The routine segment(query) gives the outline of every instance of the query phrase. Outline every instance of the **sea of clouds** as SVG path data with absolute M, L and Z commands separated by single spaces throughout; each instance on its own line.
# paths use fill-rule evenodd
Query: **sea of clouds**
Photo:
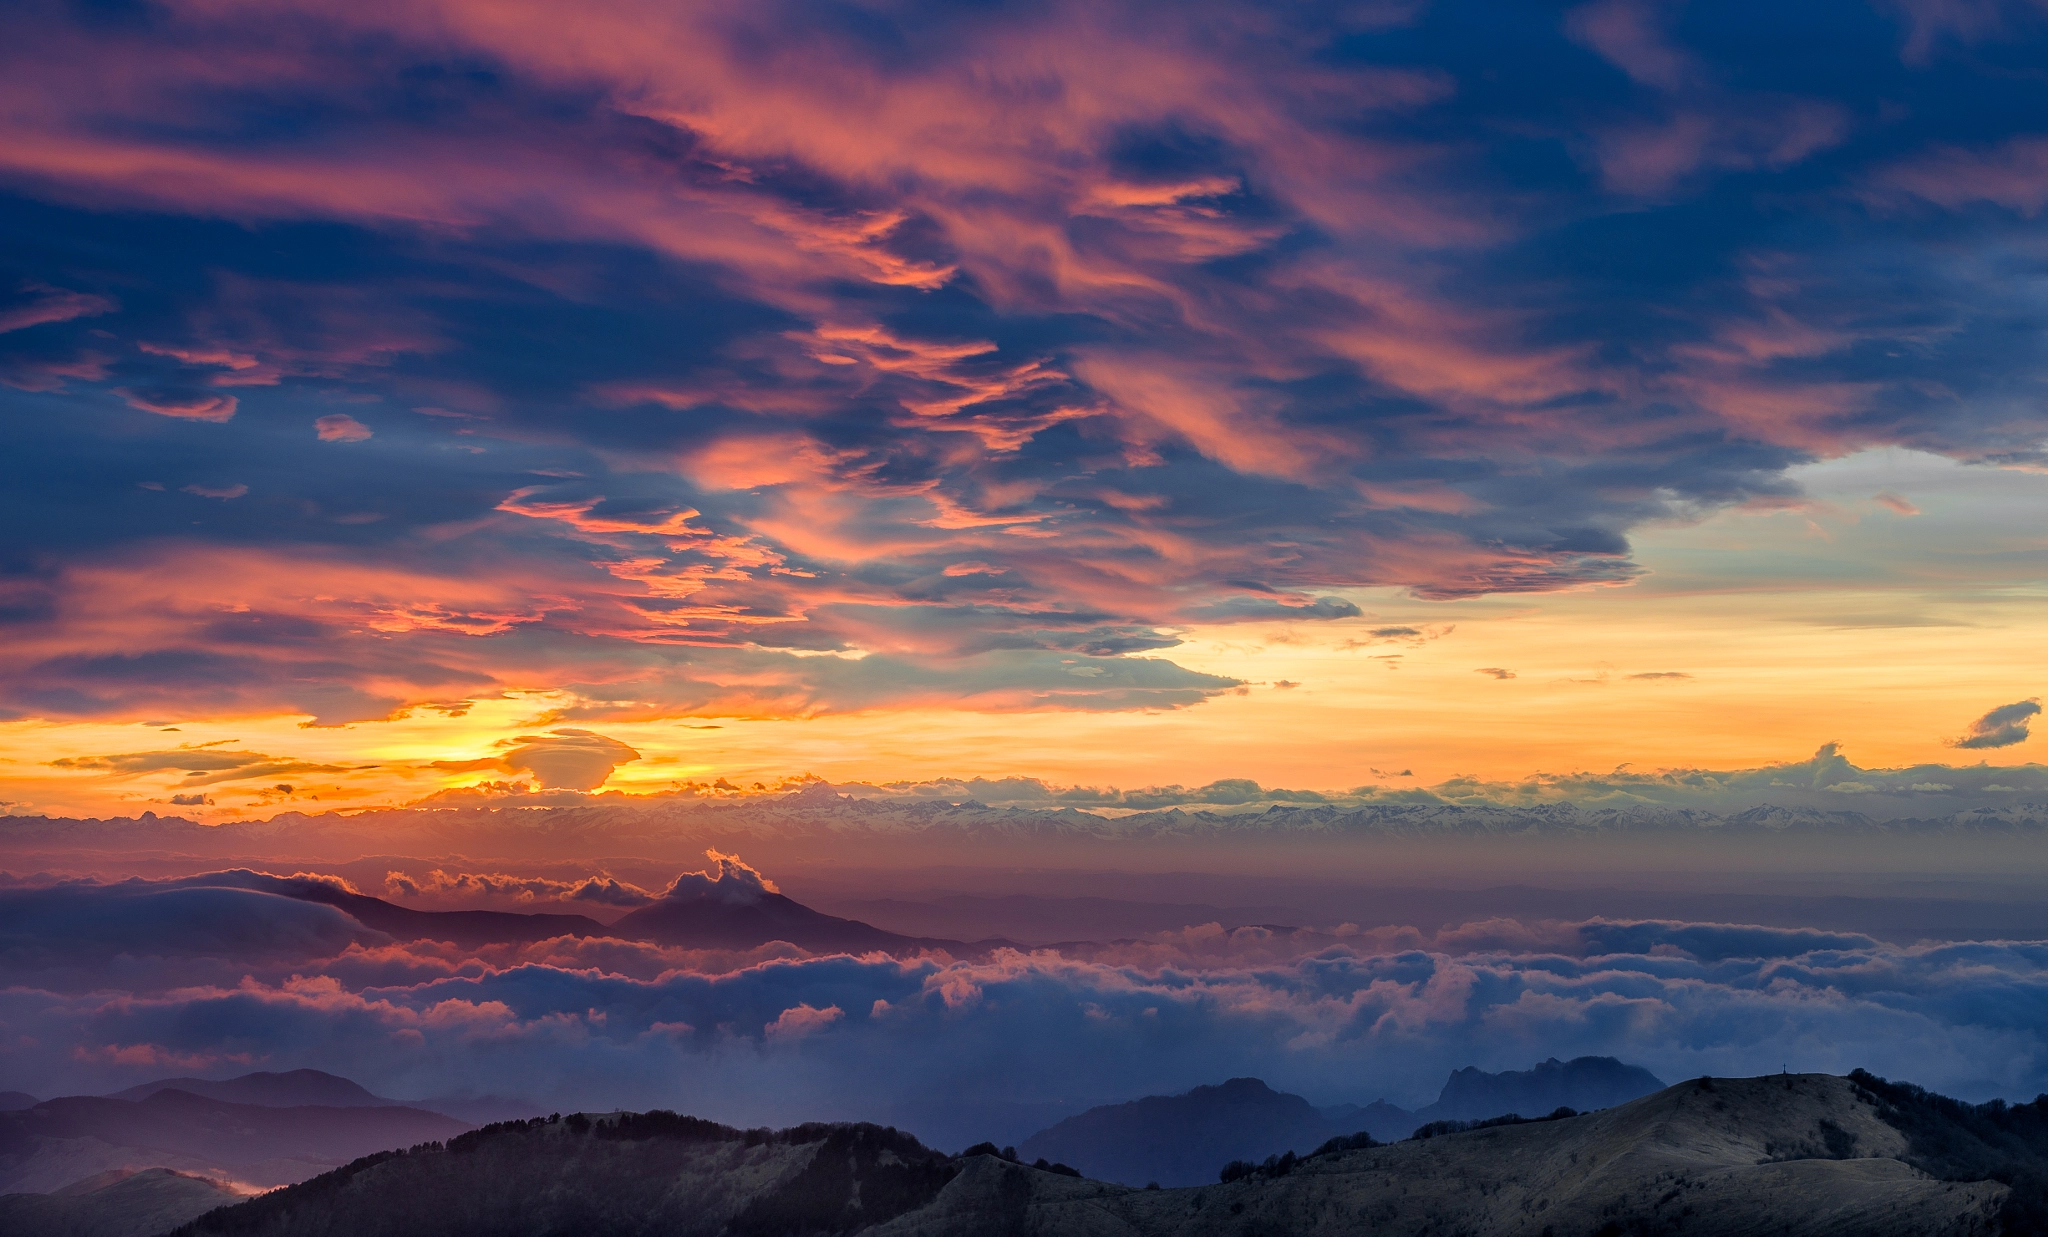
M 1023 1136 L 1063 1111 L 1250 1074 L 1319 1102 L 1428 1099 L 1453 1067 L 1520 1068 L 1548 1056 L 1617 1055 L 1667 1078 L 1864 1067 L 1967 1097 L 2030 1097 L 2048 1087 L 2048 942 L 1962 942 L 1900 947 L 1851 933 L 1664 921 L 1476 922 L 1428 934 L 1412 928 L 1302 932 L 1198 926 L 1140 941 L 1066 951 L 999 951 L 982 959 L 813 956 L 780 944 L 734 954 L 580 938 L 481 948 L 391 941 L 333 908 L 261 892 L 141 881 L 0 890 L 0 1086 L 47 1094 L 106 1092 L 157 1076 L 313 1067 L 348 1076 L 389 1097 L 519 1095 L 546 1110 L 670 1107 L 744 1125 L 855 1117 L 900 1123 L 943 1146 Z

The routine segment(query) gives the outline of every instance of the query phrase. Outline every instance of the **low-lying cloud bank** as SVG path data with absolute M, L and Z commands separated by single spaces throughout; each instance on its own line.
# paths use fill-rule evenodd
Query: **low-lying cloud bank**
M 1513 781 L 1458 777 L 1428 786 L 1411 784 L 1404 773 L 1342 791 L 1264 787 L 1250 779 L 1222 779 L 1197 787 L 1171 785 L 1129 789 L 1054 785 L 1035 778 L 977 778 L 838 785 L 833 789 L 858 797 L 891 800 L 975 801 L 997 807 L 1068 807 L 1143 811 L 1174 807 L 1248 808 L 1282 804 L 1349 806 L 1401 803 L 1520 808 L 1565 803 L 1597 807 L 1659 806 L 1731 813 L 1766 806 L 1855 811 L 1887 819 L 2001 807 L 2048 798 L 2048 765 L 2033 763 L 2015 766 L 1927 764 L 1889 769 L 1858 767 L 1830 742 L 1806 760 L 1730 771 L 1690 768 L 1537 774 Z M 1997 721 L 1998 715 L 2023 706 L 2006 706 L 1976 723 L 1972 733 L 2000 734 L 2016 725 L 2023 733 L 2028 712 L 2017 723 Z M 1958 747 L 1988 747 L 1991 743 L 1961 742 Z
M 1897 948 L 1854 933 L 1663 921 L 1479 922 L 1428 934 L 1409 928 L 1291 933 L 1205 927 L 1096 950 L 1003 952 L 983 961 L 808 955 L 780 945 L 743 953 L 693 952 L 613 940 L 564 940 L 466 950 L 440 944 L 397 945 L 339 921 L 298 924 L 303 905 L 233 890 L 129 883 L 0 891 L 0 955 L 11 983 L 0 995 L 0 1088 L 103 1092 L 161 1074 L 315 1067 L 354 1077 L 383 1095 L 520 1092 L 546 1107 L 663 1105 L 745 1123 L 851 1116 L 897 1120 L 943 1143 L 1022 1135 L 1058 1111 L 1252 1073 L 1321 1101 L 1418 1100 L 1452 1067 L 1516 1068 L 1550 1055 L 1615 1054 L 1669 1078 L 1863 1066 L 1963 1095 L 2029 1097 L 2048 1087 L 2048 942 L 1989 942 Z M 94 923 L 82 938 L 55 929 Z

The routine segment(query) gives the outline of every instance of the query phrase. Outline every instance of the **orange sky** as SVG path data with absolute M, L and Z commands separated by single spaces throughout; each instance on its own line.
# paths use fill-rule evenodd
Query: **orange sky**
M 1624 586 L 1444 602 L 1418 601 L 1392 589 L 1351 592 L 1364 616 L 1327 622 L 1193 627 L 1172 657 L 1189 668 L 1247 680 L 1247 688 L 1187 709 L 1130 712 L 983 712 L 914 707 L 780 719 L 711 717 L 588 726 L 641 753 L 615 770 L 605 788 L 640 793 L 723 777 L 743 787 L 810 773 L 838 782 L 1019 775 L 1065 784 L 1140 786 L 1240 777 L 1300 789 L 1425 785 L 1462 774 L 1493 780 L 1616 766 L 1737 768 L 1802 758 L 1832 740 L 1864 767 L 1943 761 L 2024 763 L 2032 745 L 1961 754 L 1944 743 L 1990 707 L 2039 694 L 2048 670 L 2039 565 L 2048 545 L 2048 474 L 1960 466 L 1933 456 L 1876 451 L 1803 471 L 1810 500 L 1792 507 L 1727 511 L 1696 525 L 1649 530 L 1637 543 L 1648 576 Z M 10 723 L 0 729 L 0 769 L 16 812 L 103 814 L 178 810 L 204 819 L 411 802 L 444 788 L 509 779 L 503 770 L 437 771 L 430 763 L 476 761 L 501 752 L 566 697 L 540 687 L 531 694 L 478 701 L 461 717 L 423 709 L 394 720 L 311 729 L 302 715 L 153 718 L 171 725 Z M 279 761 L 196 785 L 188 772 L 55 767 L 54 762 L 185 747 L 270 754 Z M 167 798 L 180 789 L 210 795 L 213 804 L 173 809 Z

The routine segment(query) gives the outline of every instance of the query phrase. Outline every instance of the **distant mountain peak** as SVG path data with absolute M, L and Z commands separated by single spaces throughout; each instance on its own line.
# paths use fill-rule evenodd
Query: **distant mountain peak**
M 314 1069 L 299 1069 L 285 1072 L 256 1072 L 220 1081 L 185 1077 L 167 1078 L 133 1087 L 107 1097 L 132 1101 L 147 1101 L 171 1091 L 214 1101 L 270 1107 L 372 1107 L 393 1105 L 395 1101 L 379 1097 L 351 1080 Z
M 1131 1185 L 1155 1181 L 1165 1184 L 1196 1184 L 1212 1180 L 1220 1165 L 1236 1159 L 1261 1160 L 1265 1155 L 1291 1150 L 1303 1154 L 1340 1132 L 1302 1096 L 1272 1090 L 1261 1078 L 1236 1077 L 1219 1084 L 1200 1085 L 1182 1094 L 1149 1097 L 1089 1109 L 1030 1136 L 1019 1149 L 1026 1161 L 1039 1157 L 1072 1165 L 1086 1174 Z
M 820 780 L 810 783 L 800 790 L 788 796 L 784 802 L 794 805 L 809 806 L 837 806 L 845 797 L 836 792 L 830 782 Z
M 693 948 L 751 948 L 779 939 L 806 949 L 891 950 L 920 948 L 924 943 L 856 921 L 825 915 L 782 895 L 774 883 L 735 855 L 707 849 L 708 869 L 679 875 L 660 899 L 626 914 L 610 926 L 613 935 Z
M 1562 1107 L 1586 1110 L 1610 1107 L 1663 1089 L 1665 1084 L 1649 1071 L 1608 1056 L 1584 1056 L 1563 1062 L 1553 1056 L 1527 1070 L 1490 1073 L 1473 1066 L 1451 1072 L 1436 1103 L 1415 1113 L 1418 1123 L 1435 1120 L 1487 1118 L 1513 1112 L 1529 1117 Z

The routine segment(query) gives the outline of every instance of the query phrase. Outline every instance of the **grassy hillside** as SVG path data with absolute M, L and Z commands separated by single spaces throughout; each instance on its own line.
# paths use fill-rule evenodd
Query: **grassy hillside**
M 947 1158 L 894 1130 L 858 1124 L 743 1131 L 664 1113 L 505 1123 L 440 1143 L 371 1157 L 312 1181 L 207 1215 L 178 1231 L 181 1237 L 573 1237 L 795 1237 L 862 1232 L 878 1237 L 1305 1237 L 1363 1233 L 1484 1237 L 1623 1237 L 1658 1233 L 1734 1237 L 1763 1232 L 1829 1237 L 1951 1237 L 2036 1234 L 2048 1144 L 2048 1104 L 1972 1106 L 1866 1076 L 1788 1075 L 1740 1080 L 1697 1079 L 1598 1113 L 1443 1132 L 1386 1146 L 1363 1137 L 1334 1139 L 1312 1155 L 1232 1168 L 1233 1180 L 1179 1189 L 1130 1189 L 984 1153 Z
M 51 1193 L 17 1193 L 0 1196 L 0 1233 L 35 1234 L 39 1237 L 151 1237 L 240 1198 L 234 1191 L 215 1181 L 160 1167 L 133 1172 L 118 1170 L 98 1174 Z
M 481 1237 L 639 1237 L 644 1234 L 756 1237 L 853 1232 L 928 1204 L 959 1169 L 955 1161 L 892 1129 L 868 1125 L 810 1125 L 783 1131 L 742 1131 L 669 1112 L 503 1122 L 450 1140 L 364 1158 L 329 1174 L 208 1215 L 177 1230 L 180 1237 Z
M 1851 1080 L 1820 1074 L 1741 1080 L 1695 1080 L 1603 1112 L 1551 1121 L 1496 1126 L 1394 1144 L 1329 1151 L 1224 1183 L 1191 1189 L 1146 1191 L 1071 1181 L 993 1161 L 959 1175 L 930 1207 L 882 1226 L 876 1237 L 965 1237 L 969 1234 L 1266 1237 L 1352 1233 L 1465 1234 L 1469 1237 L 1613 1237 L 1661 1233 L 1739 1237 L 1761 1232 L 1872 1237 L 1997 1233 L 2010 1190 L 2000 1182 L 1946 1182 L 1905 1162 L 1913 1147 L 1907 1135 L 1885 1119 L 1883 1100 Z

